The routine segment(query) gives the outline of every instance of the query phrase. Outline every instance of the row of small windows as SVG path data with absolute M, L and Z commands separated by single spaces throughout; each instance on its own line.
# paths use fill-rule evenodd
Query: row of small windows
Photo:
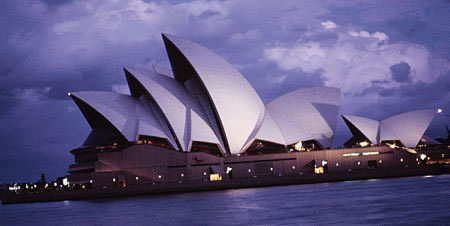
M 314 164 L 314 173 L 317 174 L 327 173 L 328 171 L 328 162 L 327 160 L 323 160 Z M 378 167 L 378 164 L 382 164 L 383 160 L 368 160 L 367 163 L 367 168 L 370 169 L 374 169 Z M 210 173 L 209 176 L 210 181 L 218 181 L 222 180 L 222 174 L 216 173 Z M 232 171 L 232 168 L 228 166 L 225 173 L 229 175 L 231 180 Z M 275 167 L 271 167 L 267 169 L 271 172 L 273 172 Z M 253 171 L 252 168 L 248 168 L 248 172 L 250 175 Z M 208 172 L 207 171 L 203 171 L 203 176 L 208 176 Z M 361 161 L 356 161 L 358 162 L 355 162 L 357 166 L 361 166 Z M 162 179 L 162 175 L 160 173 L 157 177 L 158 179 Z M 405 159 L 401 158 L 400 157 L 400 162 L 403 163 Z M 334 166 L 338 167 L 341 165 L 337 162 Z M 295 171 L 296 167 L 294 164 L 291 168 Z M 186 175 L 182 172 L 179 176 L 183 177 Z M 138 182 L 139 178 L 137 175 L 134 179 Z M 116 183 L 117 179 L 115 176 L 112 180 Z M 417 158 L 416 161 L 419 161 L 419 158 Z M 90 183 L 92 183 L 92 179 L 91 178 Z

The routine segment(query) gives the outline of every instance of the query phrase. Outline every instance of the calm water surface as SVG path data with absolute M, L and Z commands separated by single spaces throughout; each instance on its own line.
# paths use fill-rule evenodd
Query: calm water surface
M 119 199 L 108 199 L 92 201 L 64 201 L 60 202 L 8 205 L 0 205 L 0 225 L 28 224 L 33 225 L 141 225 L 277 225 L 368 224 L 407 224 L 430 225 L 450 225 L 450 174 L 441 176 L 401 178 L 397 179 L 371 180 L 262 188 L 229 190 L 223 191 L 154 196 L 138 197 Z

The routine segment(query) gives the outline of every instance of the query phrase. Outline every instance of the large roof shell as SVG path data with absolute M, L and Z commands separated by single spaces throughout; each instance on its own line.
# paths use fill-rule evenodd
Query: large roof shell
M 323 87 L 316 87 L 314 88 L 309 88 L 293 91 L 275 99 L 267 105 L 267 109 L 274 113 L 274 116 L 281 130 L 285 136 L 286 142 L 297 141 L 301 141 L 315 139 L 321 143 L 324 147 L 331 147 L 337 120 L 340 102 L 340 90 L 335 88 Z M 290 136 L 297 135 L 297 138 Z M 293 133 L 296 129 L 298 131 Z M 297 127 L 298 129 L 292 128 Z
M 190 147 L 192 141 L 199 141 L 218 144 L 220 147 L 220 143 L 212 130 L 208 124 L 203 113 L 198 106 L 198 105 L 192 98 L 184 86 L 179 82 L 167 76 L 154 72 L 127 68 L 126 70 L 138 81 L 141 83 L 162 111 L 167 120 L 174 132 L 176 137 L 180 143 L 182 151 L 189 151 Z
M 163 35 L 176 80 L 184 82 L 194 76 L 198 77 L 206 91 L 212 103 L 213 111 L 216 115 L 224 144 L 231 154 L 234 154 L 242 152 L 247 141 L 259 128 L 264 116 L 264 105 L 257 93 L 244 77 L 232 66 L 221 57 L 204 47 L 193 42 L 170 35 Z M 194 75 L 186 74 L 183 69 L 178 67 L 192 67 L 195 71 Z M 183 63 L 176 62 L 175 55 L 184 59 Z

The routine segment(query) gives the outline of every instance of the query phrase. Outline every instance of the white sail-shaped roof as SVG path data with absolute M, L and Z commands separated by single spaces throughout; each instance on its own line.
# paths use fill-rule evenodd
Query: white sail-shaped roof
M 300 89 L 286 94 L 277 98 L 268 104 L 267 107 L 270 111 L 276 113 L 275 120 L 276 119 L 280 128 L 286 136 L 293 136 L 293 129 L 288 127 L 297 127 L 299 131 L 296 132 L 297 138 L 289 138 L 285 137 L 287 142 L 290 141 L 301 141 L 313 139 L 318 140 L 324 147 L 330 147 L 332 143 L 338 115 L 340 100 L 340 89 L 323 87 Z M 283 122 L 283 120 L 288 122 Z
M 135 141 L 137 134 L 159 137 L 162 138 L 167 139 L 166 133 L 164 133 L 151 112 L 146 109 L 144 105 L 135 98 L 128 95 L 114 93 L 110 92 L 94 91 L 87 91 L 83 92 L 76 92 L 69 94 L 73 97 L 77 98 L 91 107 L 100 114 L 107 120 L 129 141 Z
M 265 113 L 264 119 L 254 139 L 269 141 L 275 143 L 286 145 L 286 142 L 284 137 L 277 123 L 272 116 L 272 115 L 269 110 L 266 110 Z
M 165 131 L 153 112 L 149 108 L 145 103 L 146 100 L 144 98 L 140 98 L 139 102 L 137 105 L 136 109 L 139 122 L 138 127 L 137 135 L 153 136 L 155 137 L 166 138 L 175 148 L 176 144 L 170 136 L 170 133 L 166 132 Z
M 183 83 L 193 77 L 200 82 L 209 100 L 222 136 L 223 143 L 231 154 L 234 154 L 242 152 L 247 141 L 251 135 L 256 133 L 264 117 L 264 105 L 257 93 L 244 77 L 232 66 L 221 57 L 204 47 L 193 42 L 170 35 L 163 34 L 163 37 L 175 77 L 178 80 Z
M 387 140 L 399 140 L 407 147 L 416 147 L 423 135 L 426 130 L 429 126 L 432 120 L 436 114 L 437 110 L 433 109 L 428 110 L 420 110 L 408 112 L 396 115 L 383 120 L 380 124 L 380 141 Z
M 377 137 L 378 133 L 379 123 L 378 121 L 362 117 L 350 115 L 342 115 L 345 119 L 361 132 L 371 143 L 376 144 L 378 143 L 378 139 Z
M 381 121 L 382 122 L 357 116 L 342 115 L 344 118 L 350 122 L 352 126 L 353 126 L 373 143 L 378 143 L 389 140 L 400 140 L 404 146 L 411 148 L 415 148 L 424 134 L 424 133 L 430 124 L 437 111 L 434 108 L 429 110 L 418 110 L 395 115 Z
M 192 141 L 199 141 L 218 144 L 220 146 L 217 138 L 211 128 L 207 123 L 203 114 L 186 89 L 181 83 L 167 76 L 156 73 L 151 71 L 147 71 L 127 68 L 126 70 L 138 81 L 139 81 L 151 96 L 163 113 L 174 132 L 176 137 L 180 144 L 183 151 L 189 151 L 189 148 Z

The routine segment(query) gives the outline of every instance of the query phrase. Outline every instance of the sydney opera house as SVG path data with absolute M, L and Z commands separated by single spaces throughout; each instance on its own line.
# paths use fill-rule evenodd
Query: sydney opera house
M 123 68 L 131 95 L 108 92 L 91 91 L 69 93 L 92 129 L 82 146 L 71 151 L 75 158 L 75 163 L 70 166 L 68 178 L 71 184 L 97 188 L 144 188 L 172 185 L 165 190 L 178 187 L 187 190 L 200 186 L 204 188 L 217 186 L 230 187 L 261 186 L 276 184 L 303 183 L 321 181 L 412 175 L 427 167 L 426 161 L 431 160 L 417 149 L 417 145 L 426 145 L 420 140 L 436 113 L 436 109 L 413 111 L 378 121 L 357 116 L 341 115 L 354 136 L 345 143 L 346 148 L 332 149 L 333 140 L 340 109 L 340 90 L 336 88 L 320 87 L 299 89 L 279 97 L 265 104 L 243 75 L 225 60 L 201 45 L 175 36 L 162 34 L 172 71 L 155 67 L 151 70 Z M 449 158 L 443 153 L 440 158 Z

